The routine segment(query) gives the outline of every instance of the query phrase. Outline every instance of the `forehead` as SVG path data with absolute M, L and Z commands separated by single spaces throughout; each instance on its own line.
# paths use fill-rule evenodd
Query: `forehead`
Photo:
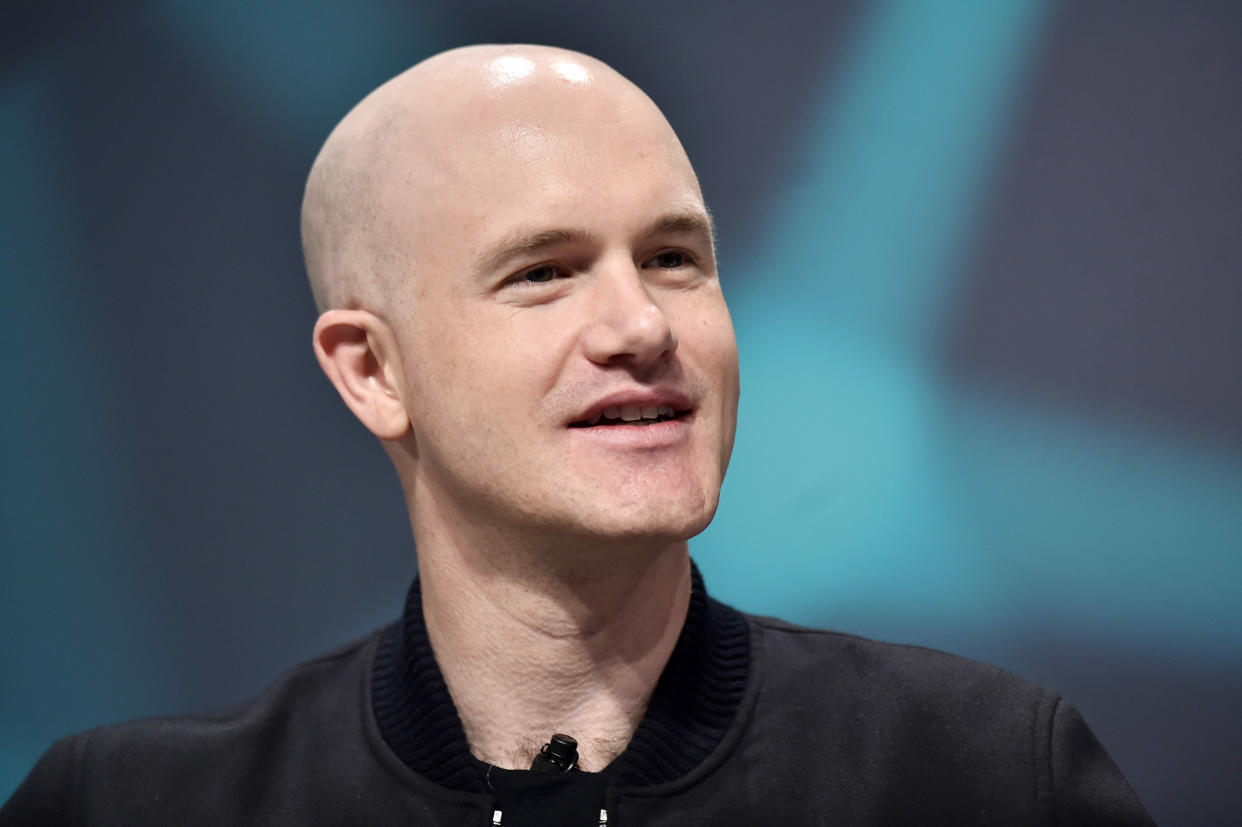
M 531 231 L 562 226 L 582 227 L 598 234 L 626 233 L 649 224 L 654 216 L 703 208 L 696 175 L 671 129 L 653 104 L 640 94 L 599 95 L 572 89 L 512 89 L 474 101 L 476 105 L 447 107 L 427 153 L 409 152 L 404 173 L 393 176 L 397 183 L 393 205 L 420 257 L 451 249 L 454 255 L 478 250 L 515 231 Z
M 697 178 L 672 134 L 653 129 L 644 119 L 589 120 L 579 117 L 568 123 L 517 122 L 505 125 L 484 137 L 485 143 L 473 157 L 460 157 L 450 183 L 455 192 L 443 194 L 448 200 L 489 215 L 515 205 L 526 210 L 572 210 L 579 214 L 597 209 L 606 211 L 634 198 L 699 198 Z

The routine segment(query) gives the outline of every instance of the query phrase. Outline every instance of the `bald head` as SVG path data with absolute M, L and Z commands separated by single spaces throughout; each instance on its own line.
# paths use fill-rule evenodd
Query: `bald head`
M 450 554 L 467 526 L 482 547 L 512 549 L 519 534 L 541 549 L 570 547 L 550 537 L 644 537 L 656 543 L 678 542 L 703 528 L 714 510 L 733 435 L 737 397 L 737 349 L 716 270 L 711 224 L 693 168 L 670 126 L 650 99 L 612 69 L 582 54 L 536 46 L 483 46 L 445 52 L 406 71 L 365 98 L 330 135 L 311 172 L 302 212 L 307 267 L 321 311 L 313 338 L 317 359 L 352 411 L 384 444 L 406 489 L 420 554 Z M 577 426 L 616 398 L 622 407 L 693 415 L 662 428 L 636 427 L 618 443 L 615 426 Z
M 302 211 L 302 242 L 308 273 L 318 309 L 361 308 L 379 312 L 406 297 L 409 278 L 418 271 L 427 244 L 435 244 L 443 232 L 472 232 L 469 226 L 445 224 L 443 211 L 461 197 L 487 198 L 486 188 L 506 186 L 502 170 L 540 161 L 602 123 L 643 121 L 648 131 L 658 131 L 668 152 L 684 160 L 684 152 L 664 118 L 643 92 L 601 61 L 579 53 L 548 47 L 524 45 L 485 45 L 450 50 L 427 59 L 379 87 L 356 106 L 331 133 L 315 161 L 307 183 Z

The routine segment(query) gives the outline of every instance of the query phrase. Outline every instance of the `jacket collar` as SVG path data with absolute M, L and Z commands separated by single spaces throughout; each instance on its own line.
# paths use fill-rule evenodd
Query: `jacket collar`
M 656 785 L 679 778 L 701 764 L 719 744 L 736 716 L 750 670 L 749 626 L 743 615 L 707 596 L 698 568 L 692 564 L 692 594 L 685 624 L 644 715 L 626 749 L 603 771 L 611 782 L 623 787 Z M 482 791 L 488 765 L 471 755 L 462 724 L 434 657 L 424 623 L 419 583 L 416 578 L 408 592 L 402 619 L 385 629 L 376 653 L 371 680 L 372 705 L 380 734 L 396 755 L 415 772 L 444 787 L 467 792 Z

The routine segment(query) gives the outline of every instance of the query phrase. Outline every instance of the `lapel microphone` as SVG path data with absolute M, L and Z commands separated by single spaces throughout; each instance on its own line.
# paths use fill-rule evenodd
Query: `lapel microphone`
M 575 769 L 578 760 L 577 743 L 573 737 L 563 734 L 554 734 L 533 759 L 530 769 L 533 771 L 552 775 L 568 773 Z

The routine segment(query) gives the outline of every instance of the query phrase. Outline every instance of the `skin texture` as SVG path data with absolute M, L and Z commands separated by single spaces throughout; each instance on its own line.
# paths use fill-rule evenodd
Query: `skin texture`
M 600 769 L 625 748 L 684 622 L 689 592 L 688 538 L 704 529 L 714 514 L 734 435 L 738 389 L 737 347 L 716 271 L 710 222 L 693 169 L 666 120 L 646 95 L 605 65 L 581 54 L 534 46 L 485 46 L 443 52 L 372 92 L 334 130 L 311 171 L 303 211 L 303 240 L 311 282 L 322 312 L 313 339 L 320 363 L 353 412 L 385 445 L 404 487 L 417 549 L 429 636 L 475 755 L 504 767 L 523 767 L 554 730 L 579 739 L 584 769 Z M 580 427 L 606 407 L 676 409 L 676 419 L 647 426 Z

